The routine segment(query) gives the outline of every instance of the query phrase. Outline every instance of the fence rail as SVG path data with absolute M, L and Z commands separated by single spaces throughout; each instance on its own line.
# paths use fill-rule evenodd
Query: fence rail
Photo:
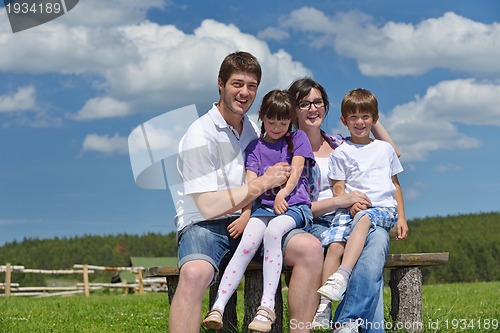
M 0 272 L 5 272 L 5 283 L 0 283 L 0 291 L 4 291 L 0 296 L 8 297 L 13 296 L 28 296 L 47 297 L 76 294 L 84 293 L 86 297 L 90 297 L 90 291 L 99 290 L 105 288 L 123 288 L 127 293 L 130 289 L 140 294 L 147 292 L 151 292 L 166 291 L 166 278 L 150 278 L 144 279 L 142 275 L 143 267 L 116 267 L 102 266 L 83 264 L 76 264 L 70 269 L 59 269 L 55 270 L 39 269 L 29 269 L 19 265 L 12 265 L 9 263 L 0 266 Z M 33 287 L 23 287 L 16 283 L 12 282 L 12 272 L 40 274 L 59 275 L 82 275 L 83 283 L 77 283 L 73 286 L 57 286 L 51 287 L 47 286 Z M 95 273 L 95 271 L 127 271 L 133 273 L 135 277 L 134 283 L 129 283 L 126 281 L 119 283 L 89 283 L 89 274 Z

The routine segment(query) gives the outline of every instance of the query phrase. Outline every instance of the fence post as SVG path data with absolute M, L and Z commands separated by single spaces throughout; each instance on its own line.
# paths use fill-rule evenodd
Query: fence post
M 5 295 L 8 299 L 10 297 L 11 289 L 11 264 L 9 263 L 6 264 L 6 268 L 5 285 L 6 283 L 5 290 Z
M 143 294 L 144 293 L 143 278 L 142 272 L 142 268 L 139 268 L 138 271 L 137 275 L 138 277 L 139 290 L 139 294 Z
M 89 282 L 88 271 L 88 266 L 89 265 L 85 264 L 83 266 L 83 275 L 84 289 L 84 293 L 87 298 L 91 297 L 90 296 Z

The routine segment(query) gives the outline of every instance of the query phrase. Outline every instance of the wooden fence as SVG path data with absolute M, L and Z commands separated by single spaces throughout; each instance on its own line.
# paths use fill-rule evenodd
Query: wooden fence
M 13 296 L 29 296 L 46 297 L 67 295 L 84 293 L 86 297 L 90 297 L 91 291 L 107 288 L 123 288 L 126 294 L 130 289 L 140 294 L 153 291 L 166 291 L 166 278 L 143 278 L 142 273 L 145 267 L 112 267 L 83 264 L 75 264 L 72 269 L 57 270 L 35 269 L 28 269 L 23 266 L 19 266 L 8 264 L 0 266 L 0 272 L 5 272 L 5 283 L 0 283 L 0 296 L 8 297 Z M 51 287 L 47 286 L 33 287 L 22 287 L 18 283 L 12 282 L 12 272 L 57 275 L 82 275 L 82 283 L 77 283 L 73 286 L 57 286 Z M 128 271 L 134 274 L 135 278 L 134 284 L 126 281 L 119 283 L 93 283 L 89 282 L 89 274 L 93 274 L 96 271 Z M 1 293 L 2 289 L 5 292 Z

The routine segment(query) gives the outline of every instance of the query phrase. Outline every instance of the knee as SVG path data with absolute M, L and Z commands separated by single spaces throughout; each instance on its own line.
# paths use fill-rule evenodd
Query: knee
M 388 232 L 380 227 L 378 227 L 368 234 L 363 252 L 378 254 L 384 256 L 388 253 L 390 241 Z
M 288 254 L 294 260 L 293 264 L 302 266 L 321 267 L 323 262 L 323 248 L 319 240 L 315 237 L 307 233 L 302 233 L 296 235 L 290 240 L 286 249 L 285 258 Z
M 344 252 L 345 247 L 345 243 L 341 242 L 333 242 L 335 243 L 331 243 L 328 247 L 328 253 L 334 255 L 338 256 L 342 256 Z
M 196 261 L 192 261 L 185 264 L 181 267 L 179 275 L 179 285 L 185 284 L 191 288 L 197 288 L 195 289 L 205 290 L 210 284 L 213 279 L 215 272 L 213 266 L 209 263 L 205 261 L 198 260 Z

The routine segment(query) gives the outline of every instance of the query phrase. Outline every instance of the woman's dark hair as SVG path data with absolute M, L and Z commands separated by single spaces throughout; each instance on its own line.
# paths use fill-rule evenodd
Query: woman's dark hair
M 325 112 L 325 117 L 328 113 L 329 107 L 329 103 L 328 96 L 323 86 L 309 77 L 304 77 L 293 82 L 288 89 L 288 92 L 294 96 L 296 100 L 296 105 L 305 97 L 310 93 L 313 88 L 317 89 L 321 93 L 324 104 Z

